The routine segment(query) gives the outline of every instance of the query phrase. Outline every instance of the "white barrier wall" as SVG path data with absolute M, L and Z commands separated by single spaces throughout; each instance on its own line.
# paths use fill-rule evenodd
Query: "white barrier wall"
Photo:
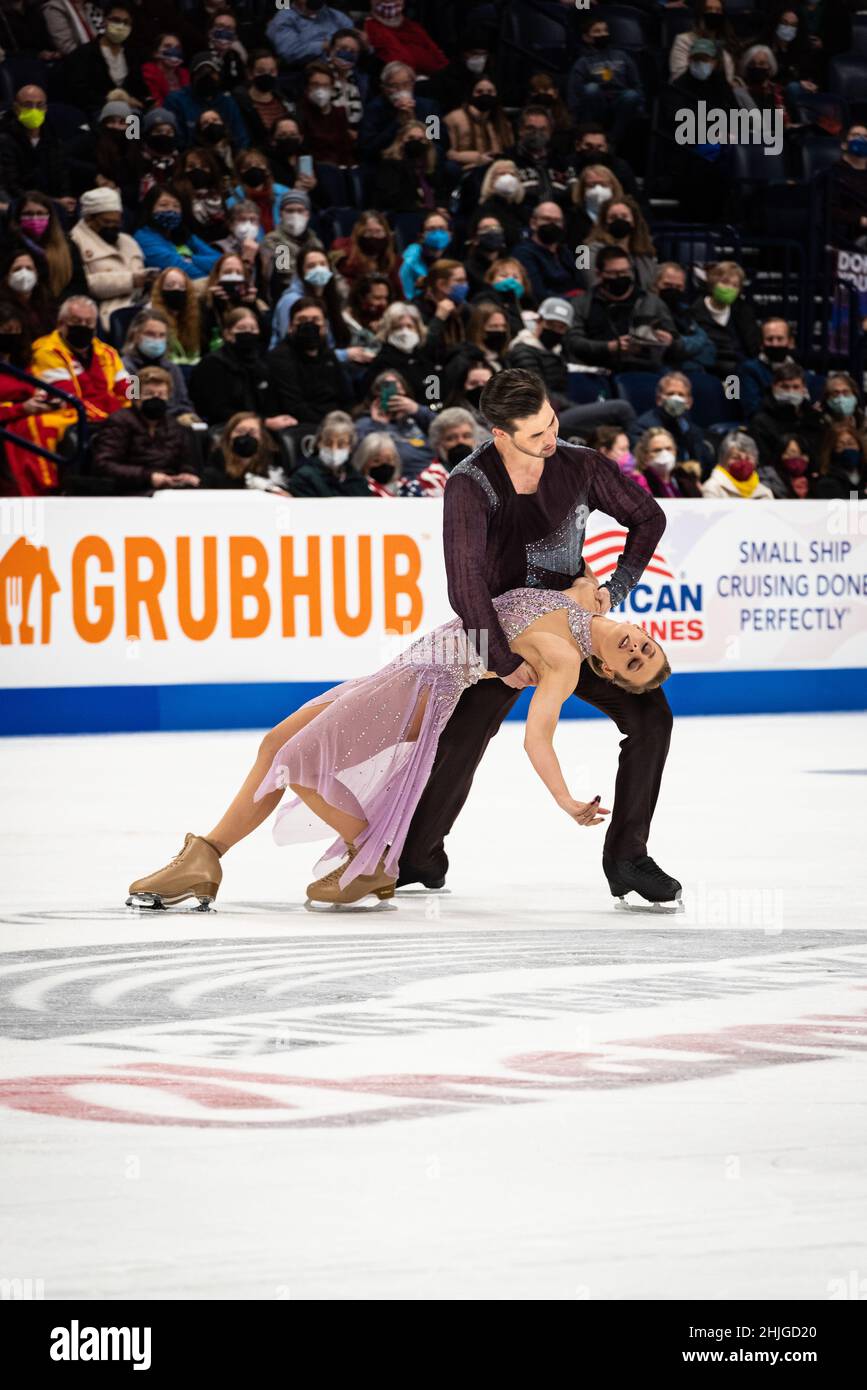
M 260 494 L 168 493 L 151 499 L 79 498 L 3 502 L 0 541 L 0 673 L 4 732 L 127 727 L 191 727 L 268 722 L 269 701 L 279 695 L 278 717 L 326 685 L 376 668 L 392 657 L 404 642 L 450 618 L 441 548 L 442 503 L 430 500 L 295 501 Z M 670 684 L 673 704 L 684 712 L 718 709 L 857 708 L 867 705 L 867 502 L 663 502 L 668 524 L 654 559 L 622 610 L 665 645 L 676 677 Z M 625 540 L 624 527 L 597 512 L 590 519 L 584 556 L 602 578 L 612 571 Z M 184 691 L 198 691 L 199 720 L 183 699 Z

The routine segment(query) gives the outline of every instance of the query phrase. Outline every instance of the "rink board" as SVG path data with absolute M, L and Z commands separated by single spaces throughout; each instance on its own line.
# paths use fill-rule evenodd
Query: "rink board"
M 442 502 L 393 498 L 388 506 L 267 496 L 178 493 L 149 499 L 79 498 L 5 501 L 0 519 L 0 734 L 22 734 L 268 726 L 337 682 L 378 669 L 412 639 L 451 618 L 442 557 Z M 867 708 L 867 502 L 663 502 L 668 526 L 650 563 L 617 615 L 641 624 L 665 647 L 674 672 L 667 693 L 678 715 L 853 710 Z M 595 512 L 588 521 L 583 555 L 602 579 L 612 573 L 627 538 L 623 526 Z M 564 717 L 590 717 L 594 712 L 575 699 L 564 709 Z M 525 695 L 512 713 L 522 719 L 529 697 Z

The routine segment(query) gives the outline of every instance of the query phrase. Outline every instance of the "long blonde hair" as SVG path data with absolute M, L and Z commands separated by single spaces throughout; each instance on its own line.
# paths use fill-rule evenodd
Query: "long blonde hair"
M 181 346 L 189 356 L 200 350 L 200 310 L 198 296 L 191 280 L 184 271 L 171 267 L 166 267 L 154 281 L 151 293 L 151 304 L 167 315 L 169 323 Z M 178 273 L 184 277 L 187 295 L 183 311 L 179 316 L 166 304 L 162 292 L 165 279 L 169 273 Z

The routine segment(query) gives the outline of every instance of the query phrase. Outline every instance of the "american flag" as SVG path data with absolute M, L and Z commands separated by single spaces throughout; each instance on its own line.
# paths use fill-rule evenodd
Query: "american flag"
M 627 532 L 622 529 L 613 529 L 599 533 L 585 540 L 582 552 L 585 562 L 601 581 L 614 571 L 625 546 Z M 660 552 L 656 551 L 646 567 L 646 572 L 657 574 L 673 580 L 675 577 L 668 567 L 668 563 Z

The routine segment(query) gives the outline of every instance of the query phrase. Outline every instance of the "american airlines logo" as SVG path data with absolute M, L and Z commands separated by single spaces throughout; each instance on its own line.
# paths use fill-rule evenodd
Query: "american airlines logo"
M 701 583 L 691 584 L 673 574 L 665 554 L 655 550 L 640 579 L 616 611 L 628 616 L 645 628 L 651 638 L 664 642 L 701 640 L 705 634 L 703 617 L 703 587 Z M 621 528 L 612 528 L 587 538 L 583 548 L 583 559 L 600 581 L 607 579 L 615 570 L 625 547 L 628 532 Z

